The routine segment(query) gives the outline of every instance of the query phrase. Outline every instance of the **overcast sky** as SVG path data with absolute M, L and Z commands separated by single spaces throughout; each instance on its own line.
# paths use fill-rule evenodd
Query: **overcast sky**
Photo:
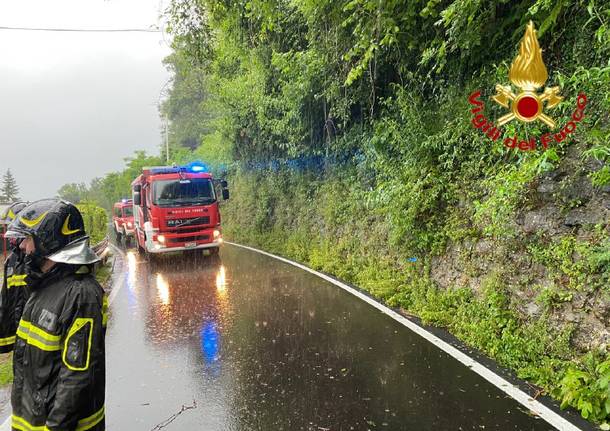
M 21 198 L 32 200 L 55 195 L 59 187 L 66 183 L 88 182 L 93 178 L 122 168 L 124 159 L 138 149 L 157 154 L 161 140 L 161 126 L 157 106 L 160 92 L 170 77 L 161 60 L 170 53 L 168 37 L 158 33 L 71 33 L 0 30 L 0 175 L 10 168 L 18 182 Z M 161 26 L 159 16 L 167 0 L 16 0 L 0 2 L 0 26 L 57 28 L 110 29 Z

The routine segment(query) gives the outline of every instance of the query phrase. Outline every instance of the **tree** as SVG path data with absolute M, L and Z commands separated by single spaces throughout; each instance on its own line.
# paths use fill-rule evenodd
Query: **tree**
M 88 199 L 89 190 L 86 184 L 82 183 L 71 183 L 63 185 L 58 191 L 56 195 L 63 199 L 71 202 L 77 204 L 84 200 Z
M 142 168 L 146 166 L 157 166 L 163 163 L 161 157 L 151 156 L 147 155 L 144 151 L 136 151 L 133 156 L 124 159 L 126 166 L 122 171 L 109 173 L 101 178 L 94 178 L 89 185 L 82 183 L 73 183 L 65 184 L 57 191 L 57 196 L 75 203 L 82 204 L 95 204 L 106 209 L 111 209 L 113 204 L 123 198 L 129 198 L 131 195 L 131 182 L 142 172 Z
M 18 196 L 19 188 L 14 177 L 9 168 L 3 177 L 2 182 L 2 186 L 0 190 L 0 201 L 5 203 L 9 203 L 19 200 Z

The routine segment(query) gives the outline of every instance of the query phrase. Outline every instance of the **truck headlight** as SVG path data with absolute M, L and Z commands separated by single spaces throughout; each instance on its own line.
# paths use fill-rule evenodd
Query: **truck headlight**
M 158 235 L 157 237 L 157 241 L 160 243 L 164 244 L 165 242 L 165 237 L 162 235 Z
M 134 225 L 130 222 L 127 223 L 127 224 L 129 228 L 132 228 L 133 226 Z
M 218 230 L 214 230 L 213 234 L 214 238 L 215 239 L 219 238 L 221 234 L 222 233 Z

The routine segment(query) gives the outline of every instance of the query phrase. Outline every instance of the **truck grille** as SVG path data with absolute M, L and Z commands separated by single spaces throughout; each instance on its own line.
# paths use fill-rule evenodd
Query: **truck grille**
M 180 237 L 176 238 L 168 238 L 168 243 L 171 244 L 181 243 L 186 242 L 207 241 L 210 239 L 210 235 L 199 235 L 197 236 Z
M 190 228 L 178 228 L 168 229 L 169 232 L 176 233 L 184 234 L 187 233 L 193 233 L 200 232 L 202 229 L 202 227 L 198 227 L 192 228 L 188 227 Z
M 170 228 L 175 228 L 180 229 L 180 224 L 187 223 L 184 227 L 185 228 L 193 226 L 202 225 L 206 225 L 210 223 L 210 216 L 203 216 L 201 217 L 182 219 L 177 219 L 167 220 L 167 226 Z

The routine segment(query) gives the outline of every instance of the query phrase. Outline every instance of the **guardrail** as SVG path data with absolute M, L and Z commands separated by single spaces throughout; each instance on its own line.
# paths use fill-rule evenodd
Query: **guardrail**
M 108 255 L 110 251 L 109 244 L 109 239 L 107 235 L 103 240 L 96 244 L 92 246 L 93 251 L 100 257 L 102 263 L 105 263 Z

